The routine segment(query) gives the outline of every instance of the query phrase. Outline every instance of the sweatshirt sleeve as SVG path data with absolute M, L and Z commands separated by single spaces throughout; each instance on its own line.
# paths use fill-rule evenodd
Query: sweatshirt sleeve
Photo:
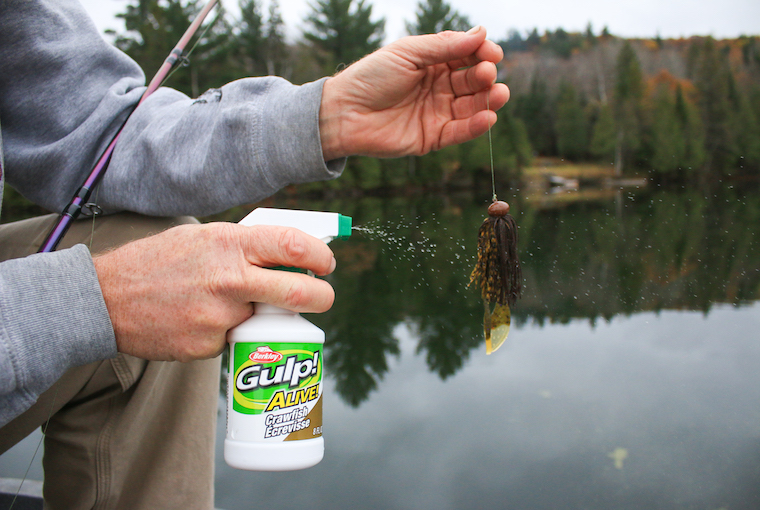
M 209 214 L 266 197 L 285 185 L 338 177 L 345 160 L 325 162 L 321 150 L 318 121 L 323 81 L 297 86 L 275 77 L 241 79 L 192 99 L 170 88 L 160 88 L 129 117 L 142 95 L 146 78 L 132 59 L 104 41 L 77 0 L 1 0 L 0 7 L 0 107 L 5 181 L 32 201 L 53 211 L 60 211 L 72 197 L 125 120 L 129 118 L 96 196 L 105 211 L 129 210 L 154 215 Z M 50 254 L 42 254 L 0 263 L 0 426 L 25 409 L 69 368 L 116 355 L 115 339 L 89 252 L 81 246 Z
M 0 403 L 0 427 L 32 405 L 41 393 L 48 388 L 70 368 L 116 356 L 116 342 L 90 253 L 83 244 L 53 253 L 32 255 L 25 258 L 6 261 L 0 264 Z
M 344 160 L 325 163 L 322 155 L 318 124 L 323 80 L 298 87 L 276 77 L 240 79 L 192 99 L 170 88 L 160 88 L 132 114 L 124 129 L 96 198 L 106 211 L 127 210 L 156 215 L 209 214 L 241 204 L 256 202 L 289 184 L 334 178 L 342 172 Z M 135 62 L 102 39 L 76 0 L 6 0 L 0 6 L 0 104 L 6 160 L 6 181 L 29 199 L 51 210 L 60 211 L 74 194 L 102 152 L 137 103 L 144 89 L 145 77 Z

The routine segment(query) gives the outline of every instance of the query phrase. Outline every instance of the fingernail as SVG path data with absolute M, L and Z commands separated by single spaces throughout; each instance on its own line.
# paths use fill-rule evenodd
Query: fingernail
M 474 34 L 480 31 L 482 27 L 483 26 L 478 25 L 474 27 L 473 27 L 465 33 L 469 35 Z
M 335 270 L 337 263 L 336 259 L 333 257 L 332 259 L 330 268 L 328 274 L 332 273 Z

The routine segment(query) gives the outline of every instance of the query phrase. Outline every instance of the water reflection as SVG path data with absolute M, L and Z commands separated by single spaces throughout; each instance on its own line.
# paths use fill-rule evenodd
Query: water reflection
M 520 250 L 525 280 L 523 299 L 513 308 L 513 323 L 517 329 L 526 324 L 565 323 L 581 317 L 594 323 L 622 314 L 670 309 L 708 311 L 717 303 L 744 304 L 758 299 L 760 284 L 760 235 L 760 198 L 755 194 L 725 187 L 706 193 L 694 191 L 632 190 L 597 196 L 597 200 L 571 201 L 572 196 L 529 202 L 507 196 L 520 229 Z M 486 213 L 486 203 L 465 195 L 417 198 L 370 198 L 322 203 L 301 202 L 287 206 L 338 211 L 354 217 L 354 224 L 367 227 L 347 240 L 332 243 L 340 268 L 330 278 L 338 297 L 330 313 L 308 317 L 327 332 L 326 349 L 337 391 L 353 407 L 364 401 L 388 371 L 389 359 L 400 352 L 392 329 L 403 323 L 415 333 L 417 352 L 423 354 L 429 369 L 444 380 L 459 371 L 474 349 L 482 349 L 482 306 L 476 290 L 465 288 L 475 259 L 476 232 Z
M 760 507 L 760 379 L 759 304 L 736 308 L 730 305 L 715 305 L 708 315 L 695 311 L 644 312 L 598 322 L 593 328 L 586 319 L 571 320 L 566 324 L 524 324 L 495 355 L 474 354 L 444 382 L 427 369 L 414 328 L 400 323 L 392 332 L 401 355 L 389 357 L 386 378 L 362 405 L 354 409 L 335 397 L 335 386 L 329 378 L 325 390 L 326 455 L 317 467 L 293 473 L 249 473 L 226 468 L 219 453 L 217 461 L 217 506 L 221 508 L 409 509 L 446 510 L 503 508 L 513 510 L 571 510 L 647 509 L 754 510 Z
M 273 206 L 336 211 L 353 216 L 355 224 L 384 229 L 384 236 L 359 235 L 332 244 L 340 266 L 331 279 L 338 297 L 330 313 L 307 316 L 326 331 L 325 459 L 315 468 L 287 473 L 254 473 L 231 469 L 223 462 L 221 446 L 225 431 L 224 403 L 220 401 L 216 467 L 216 507 L 228 509 L 267 508 L 330 510 L 345 508 L 449 510 L 495 508 L 522 510 L 588 509 L 747 509 L 760 509 L 760 295 L 759 257 L 760 194 L 725 188 L 707 193 L 648 190 L 588 194 L 582 203 L 565 194 L 525 201 L 505 195 L 519 224 L 526 292 L 512 311 L 515 325 L 505 346 L 487 357 L 481 339 L 482 306 L 477 291 L 465 287 L 474 261 L 476 234 L 488 205 L 480 197 L 372 198 L 326 202 L 271 202 Z M 0 474 L 22 476 L 26 464 L 8 467 L 18 461 L 6 454 L 0 461 Z M 226 219 L 244 216 L 239 210 Z M 31 458 L 33 447 L 20 457 Z

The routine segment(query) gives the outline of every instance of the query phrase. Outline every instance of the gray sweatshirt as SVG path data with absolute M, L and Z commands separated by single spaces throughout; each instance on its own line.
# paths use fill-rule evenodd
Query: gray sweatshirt
M 324 163 L 317 124 L 323 81 L 297 87 L 278 77 L 240 79 L 194 100 L 174 90 L 161 88 L 136 110 L 127 123 L 96 197 L 106 212 L 128 210 L 155 215 L 205 215 L 264 198 L 288 184 L 334 178 L 342 171 L 344 160 Z M 71 198 L 144 90 L 145 76 L 133 61 L 103 40 L 76 0 L 0 0 L 0 192 L 5 181 L 33 202 L 59 212 Z M 55 253 L 34 255 L 0 264 L 0 427 L 25 410 L 69 368 L 116 355 L 115 339 L 89 251 L 82 245 Z

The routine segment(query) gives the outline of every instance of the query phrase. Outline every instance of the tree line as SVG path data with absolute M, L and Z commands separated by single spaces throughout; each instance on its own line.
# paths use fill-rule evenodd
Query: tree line
M 532 147 L 539 154 L 586 161 L 593 160 L 614 164 L 617 173 L 646 172 L 659 181 L 691 182 L 760 175 L 760 38 L 750 37 L 719 41 L 707 36 L 678 40 L 622 40 L 605 33 L 595 38 L 589 27 L 585 34 L 566 34 L 548 33 L 536 40 L 535 31 L 525 39 L 513 33 L 502 46 L 518 62 L 509 69 L 508 78 L 522 78 L 514 101 L 516 114 L 525 124 Z
M 494 157 L 498 180 L 515 180 L 535 156 L 552 156 L 574 161 L 592 161 L 613 165 L 617 175 L 645 172 L 658 181 L 703 182 L 735 176 L 760 176 L 760 38 L 749 36 L 727 41 L 704 37 L 674 40 L 652 39 L 625 40 L 611 35 L 605 27 L 597 35 L 589 24 L 584 32 L 572 33 L 562 29 L 521 33 L 513 30 L 500 42 L 507 56 L 499 72 L 513 92 L 492 133 Z M 278 0 L 271 0 L 266 16 L 262 13 L 261 0 L 239 0 L 240 15 L 236 17 L 221 9 L 197 45 L 185 72 L 175 74 L 170 85 L 192 96 L 242 76 L 278 75 L 299 84 L 332 74 L 381 46 L 384 36 L 384 18 L 375 19 L 369 0 L 316 0 L 305 18 L 300 39 L 289 43 Z M 352 157 L 342 180 L 310 185 L 306 189 L 373 189 L 415 185 L 424 186 L 467 187 L 489 180 L 488 140 L 484 138 L 426 156 L 387 160 Z M 116 45 L 147 70 L 157 69 L 201 6 L 201 0 L 130 0 L 122 14 L 127 32 L 112 33 Z M 414 19 L 405 24 L 410 34 L 432 33 L 446 29 L 463 30 L 471 26 L 469 19 L 444 0 L 419 0 Z
M 493 159 L 498 183 L 519 181 L 522 170 L 540 156 L 611 165 L 619 175 L 643 173 L 658 182 L 704 183 L 727 178 L 757 178 L 760 174 L 760 37 L 746 36 L 726 41 L 702 37 L 664 40 L 660 38 L 628 40 L 611 35 L 605 27 L 597 35 L 589 24 L 584 32 L 572 33 L 560 28 L 539 33 L 537 29 L 522 34 L 513 30 L 500 42 L 506 56 L 499 69 L 501 79 L 508 84 L 513 95 L 492 130 Z M 279 1 L 270 0 L 266 14 L 262 13 L 262 0 L 238 0 L 240 15 L 234 16 L 220 7 L 197 42 L 184 68 L 173 74 L 167 84 L 193 97 L 244 76 L 279 75 L 298 85 L 332 73 L 380 47 L 383 40 L 385 19 L 373 17 L 371 0 L 315 0 L 304 20 L 301 36 L 294 42 L 288 41 Z M 488 136 L 424 156 L 395 159 L 350 158 L 341 180 L 301 185 L 298 192 L 333 193 L 419 188 L 449 189 L 490 187 L 490 160 Z M 148 74 L 156 71 L 204 4 L 202 0 L 128 0 L 121 15 L 126 31 L 108 31 L 115 45 L 135 59 Z M 470 20 L 444 0 L 418 0 L 414 19 L 405 24 L 410 35 L 471 28 Z M 3 221 L 28 214 L 28 204 L 10 189 L 6 194 Z

